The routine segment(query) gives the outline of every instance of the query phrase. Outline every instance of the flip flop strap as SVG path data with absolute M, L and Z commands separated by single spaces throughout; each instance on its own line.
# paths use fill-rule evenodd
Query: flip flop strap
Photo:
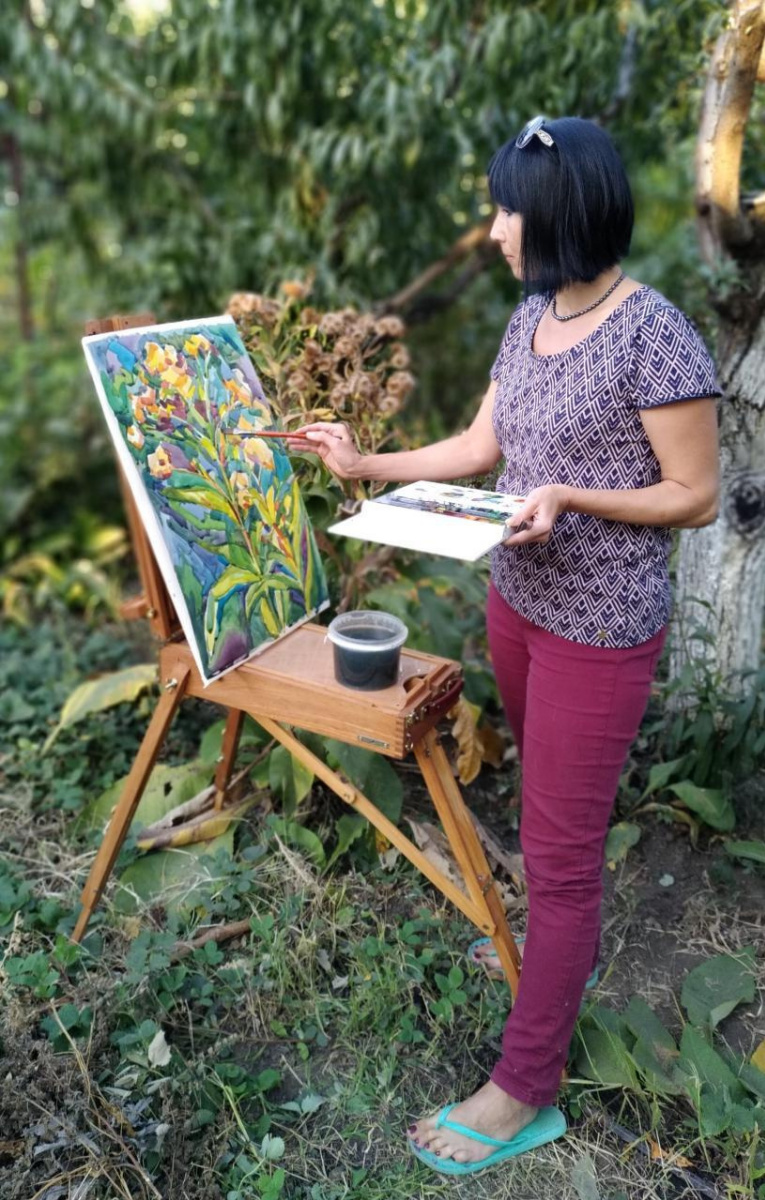
M 456 1105 L 452 1104 L 444 1107 L 436 1120 L 436 1128 L 445 1128 L 459 1133 L 483 1144 L 500 1148 L 506 1147 L 508 1143 L 483 1134 L 459 1123 L 448 1120 L 448 1115 Z

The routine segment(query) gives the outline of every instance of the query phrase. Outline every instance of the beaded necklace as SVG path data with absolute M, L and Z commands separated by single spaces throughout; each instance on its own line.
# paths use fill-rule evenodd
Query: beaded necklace
M 625 278 L 625 273 L 622 271 L 609 288 L 605 291 L 601 297 L 586 307 L 576 312 L 565 315 L 559 315 L 556 308 L 556 298 L 553 297 L 551 309 L 552 315 L 554 319 L 560 322 L 565 322 L 581 316 L 587 313 L 595 308 L 605 301 Z

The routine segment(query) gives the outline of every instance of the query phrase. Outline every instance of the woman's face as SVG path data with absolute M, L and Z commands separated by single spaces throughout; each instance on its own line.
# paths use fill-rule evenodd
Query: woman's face
M 522 279 L 522 274 L 520 263 L 521 240 L 522 230 L 522 218 L 518 213 L 499 207 L 490 232 L 491 239 L 497 242 L 513 273 L 517 279 Z

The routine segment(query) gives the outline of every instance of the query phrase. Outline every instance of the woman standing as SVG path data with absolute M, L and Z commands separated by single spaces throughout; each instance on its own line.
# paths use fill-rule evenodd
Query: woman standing
M 489 167 L 489 186 L 498 210 L 491 233 L 528 297 L 513 312 L 491 373 L 490 385 L 471 427 L 454 437 L 414 451 L 361 456 L 345 424 L 306 425 L 296 449 L 314 450 L 339 477 L 392 481 L 447 480 L 485 474 L 505 459 L 497 490 L 528 496 L 510 537 L 494 554 L 487 610 L 489 641 L 497 682 L 523 765 L 521 838 L 528 888 L 528 927 L 519 992 L 503 1034 L 503 1052 L 488 1081 L 472 1096 L 414 1123 L 408 1131 L 413 1152 L 430 1165 L 453 1175 L 479 1170 L 561 1135 L 567 1126 L 554 1102 L 585 983 L 598 962 L 604 841 L 621 771 L 640 723 L 664 640 L 670 608 L 668 565 L 671 530 L 714 522 L 718 504 L 717 384 L 710 356 L 688 319 L 658 292 L 624 275 L 618 265 L 630 248 L 633 202 L 622 162 L 605 132 L 590 121 L 536 118 L 496 153 Z M 496 967 L 489 945 L 479 960 Z

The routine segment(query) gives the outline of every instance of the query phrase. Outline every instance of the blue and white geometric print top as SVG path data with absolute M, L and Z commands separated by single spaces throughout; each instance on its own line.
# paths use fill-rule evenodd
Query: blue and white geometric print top
M 569 349 L 553 355 L 539 355 L 532 350 L 533 334 L 552 296 L 535 294 L 514 311 L 490 375 L 498 384 L 493 412 L 493 428 L 506 461 L 496 490 L 523 495 L 540 486 L 557 483 L 588 489 L 618 490 L 646 487 L 661 481 L 660 467 L 643 427 L 639 410 L 690 399 L 721 396 L 712 360 L 699 334 L 685 315 L 651 287 L 644 286 L 627 296 L 587 337 Z M 667 622 L 670 612 L 668 559 L 672 532 L 666 528 L 611 521 L 581 513 L 563 513 L 556 520 L 549 543 L 495 548 L 492 561 L 492 582 L 509 605 L 533 623 L 574 642 L 612 648 L 634 647 L 649 639 Z

